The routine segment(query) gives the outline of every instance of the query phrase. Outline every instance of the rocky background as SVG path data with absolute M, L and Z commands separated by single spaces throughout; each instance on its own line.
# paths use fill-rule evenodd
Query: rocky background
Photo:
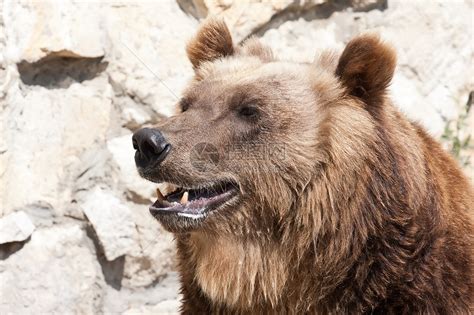
M 474 152 L 468 135 L 474 133 L 474 110 L 468 113 L 474 88 L 473 5 L 471 0 L 421 1 L 370 0 L 244 1 L 218 0 L 102 1 L 4 0 L 0 5 L 0 314 L 58 313 L 157 314 L 176 313 L 179 299 L 172 236 L 163 231 L 147 212 L 148 205 L 152 202 L 155 186 L 139 178 L 134 167 L 131 133 L 142 125 L 154 123 L 171 114 L 178 96 L 192 74 L 192 68 L 185 55 L 185 43 L 195 31 L 201 19 L 209 15 L 223 16 L 239 43 L 254 34 L 273 47 L 280 57 L 309 62 L 319 50 L 326 48 L 340 50 L 351 37 L 366 30 L 378 32 L 398 49 L 399 65 L 391 89 L 396 104 L 412 119 L 419 121 L 457 157 L 473 178 L 474 172 L 468 161 Z

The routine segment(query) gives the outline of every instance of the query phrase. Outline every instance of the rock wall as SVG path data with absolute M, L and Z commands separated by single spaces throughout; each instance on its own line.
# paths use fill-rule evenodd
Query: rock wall
M 140 126 L 154 123 L 171 114 L 175 103 L 192 72 L 184 50 L 186 42 L 196 29 L 200 19 L 210 15 L 223 16 L 239 42 L 255 34 L 271 46 L 280 57 L 310 62 L 318 51 L 326 48 L 340 50 L 353 35 L 367 31 L 377 31 L 399 51 L 399 64 L 391 90 L 396 104 L 409 116 L 425 125 L 432 134 L 443 139 L 448 149 L 462 148 L 456 154 L 466 161 L 474 151 L 466 138 L 474 129 L 474 114 L 467 112 L 468 96 L 474 89 L 472 1 L 308 0 L 251 1 L 207 0 L 114 1 L 4 0 L 0 7 L 0 313 L 128 313 L 176 313 L 178 298 L 172 238 L 149 216 L 147 208 L 153 197 L 154 185 L 142 180 L 135 171 L 131 135 Z

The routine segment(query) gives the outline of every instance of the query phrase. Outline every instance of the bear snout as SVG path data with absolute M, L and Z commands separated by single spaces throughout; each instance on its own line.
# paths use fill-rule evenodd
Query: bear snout
M 159 165 L 167 156 L 171 149 L 171 144 L 167 142 L 160 130 L 148 128 L 144 128 L 137 131 L 133 134 L 132 141 L 133 147 L 136 151 L 135 154 L 135 163 L 138 168 L 146 168 L 155 167 Z

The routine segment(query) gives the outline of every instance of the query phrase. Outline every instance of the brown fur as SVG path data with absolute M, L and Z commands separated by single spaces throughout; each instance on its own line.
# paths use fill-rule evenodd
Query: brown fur
M 213 19 L 208 21 L 207 27 L 200 29 L 195 38 L 190 41 L 187 46 L 187 54 L 194 68 L 199 68 L 200 64 L 205 61 L 210 61 L 215 59 L 233 54 L 234 50 L 230 33 L 226 25 L 221 20 Z
M 349 42 L 341 56 L 336 71 L 336 73 L 350 94 L 361 98 L 368 106 L 369 111 L 375 109 L 380 105 L 383 105 L 383 98 L 386 90 L 393 76 L 396 64 L 396 57 L 394 52 L 390 47 L 385 44 L 381 43 L 377 36 L 369 35 L 363 35 Z
M 182 312 L 186 314 L 290 313 L 353 314 L 469 314 L 474 301 L 474 228 L 472 219 L 474 200 L 473 189 L 453 159 L 417 124 L 409 121 L 391 103 L 385 92 L 395 69 L 395 53 L 375 36 L 358 37 L 349 43 L 339 59 L 333 54 L 323 53 L 313 64 L 297 64 L 276 60 L 268 49 L 259 45 L 255 39 L 234 50 L 226 25 L 214 21 L 204 25 L 187 48 L 197 75 L 184 94 L 184 111 L 157 126 L 174 147 L 159 169 L 146 172 L 142 171 L 142 175 L 155 181 L 168 181 L 180 185 L 199 185 L 222 178 L 231 178 L 239 185 L 239 200 L 197 222 L 161 219 L 162 224 L 176 235 L 183 296 Z M 284 158 L 266 154 L 264 159 L 222 159 L 213 171 L 195 171 L 187 158 L 194 144 L 205 141 L 232 152 L 234 143 L 250 143 L 254 154 L 259 143 L 285 146 Z M 258 120 L 250 121 L 237 118 L 235 111 L 250 104 L 259 108 Z

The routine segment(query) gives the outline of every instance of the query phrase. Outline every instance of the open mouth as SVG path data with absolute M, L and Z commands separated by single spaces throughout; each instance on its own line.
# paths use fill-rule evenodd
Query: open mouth
M 197 219 L 205 217 L 211 211 L 218 209 L 237 195 L 238 191 L 237 184 L 233 182 L 218 182 L 208 186 L 195 188 L 176 187 L 173 191 L 165 195 L 157 188 L 157 199 L 155 203 L 149 207 L 150 211 L 153 216 L 164 215 L 176 215 L 182 217 Z

